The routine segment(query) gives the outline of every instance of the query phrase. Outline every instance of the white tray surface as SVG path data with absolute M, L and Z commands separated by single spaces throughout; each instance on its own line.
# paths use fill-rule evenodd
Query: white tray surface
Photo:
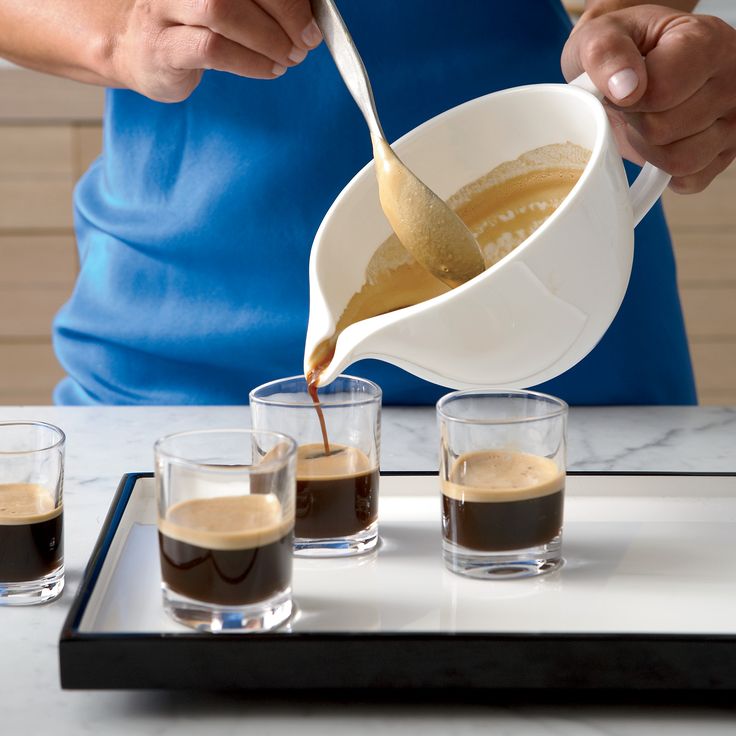
M 533 579 L 490 581 L 464 579 L 445 570 L 441 557 L 440 505 L 437 476 L 382 476 L 380 494 L 380 551 L 367 557 L 347 559 L 295 559 L 293 589 L 299 612 L 291 624 L 280 632 L 389 633 L 491 633 L 736 634 L 736 476 L 568 476 L 563 551 L 566 563 L 560 571 Z M 162 609 L 153 479 L 138 479 L 81 622 L 80 633 L 192 633 L 166 616 Z

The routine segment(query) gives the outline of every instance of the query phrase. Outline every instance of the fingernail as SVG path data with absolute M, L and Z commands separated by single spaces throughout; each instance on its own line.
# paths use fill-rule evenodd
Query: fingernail
M 627 68 L 614 74 L 609 78 L 608 85 L 609 90 L 614 98 L 619 100 L 623 100 L 635 91 L 639 83 L 638 77 L 635 71 L 631 68 Z
M 276 63 L 275 63 L 272 68 L 272 74 L 277 77 L 283 75 L 286 71 L 286 67 L 280 64 Z
M 301 62 L 305 59 L 307 55 L 307 51 L 294 46 L 291 50 L 288 56 L 289 60 L 297 64 Z
M 302 38 L 305 44 L 310 47 L 315 47 L 322 41 L 322 35 L 317 25 L 313 19 L 302 33 Z

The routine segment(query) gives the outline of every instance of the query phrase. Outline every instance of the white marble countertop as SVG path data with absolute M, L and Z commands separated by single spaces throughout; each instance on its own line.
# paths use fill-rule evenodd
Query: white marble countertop
M 666 704 L 616 705 L 584 704 L 564 705 L 521 703 L 507 704 L 495 694 L 466 704 L 413 701 L 373 704 L 371 697 L 316 703 L 304 699 L 276 700 L 260 696 L 146 692 L 61 691 L 58 672 L 58 635 L 121 474 L 152 469 L 152 443 L 160 435 L 185 429 L 250 425 L 246 407 L 72 408 L 36 407 L 0 407 L 0 421 L 33 418 L 57 424 L 68 434 L 65 497 L 65 548 L 67 587 L 62 599 L 51 605 L 25 609 L 0 609 L 0 734 L 38 734 L 51 730 L 58 736 L 85 734 L 230 734 L 376 734 L 460 734 L 483 733 L 569 736 L 670 734 L 668 736 L 736 733 L 736 706 Z M 736 471 L 736 408 L 617 407 L 572 409 L 569 427 L 569 466 L 572 470 Z M 437 432 L 432 408 L 384 408 L 382 432 L 382 467 L 386 470 L 436 469 Z

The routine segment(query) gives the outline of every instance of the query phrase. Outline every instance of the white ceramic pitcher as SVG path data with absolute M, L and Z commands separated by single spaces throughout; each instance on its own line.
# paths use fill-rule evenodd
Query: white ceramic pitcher
M 463 285 L 428 301 L 361 321 L 346 328 L 338 338 L 333 359 L 321 375 L 320 385 L 328 384 L 351 363 L 367 357 L 388 361 L 436 384 L 457 388 L 485 386 L 524 388 L 551 379 L 576 364 L 597 344 L 618 311 L 628 284 L 633 259 L 634 227 L 658 199 L 670 180 L 667 174 L 647 164 L 630 189 L 599 93 L 586 74 L 568 84 L 531 85 L 497 92 L 472 100 L 427 121 L 398 140 L 393 146 L 406 165 L 444 199 L 500 164 L 539 146 L 570 141 L 591 150 L 591 156 L 578 182 L 557 210 L 526 240 L 497 264 Z M 367 265 L 378 246 L 392 233 L 380 207 L 372 161 L 343 189 L 324 218 L 313 243 L 310 262 L 310 311 L 305 350 L 305 368 L 314 348 L 331 335 L 349 299 L 363 286 Z

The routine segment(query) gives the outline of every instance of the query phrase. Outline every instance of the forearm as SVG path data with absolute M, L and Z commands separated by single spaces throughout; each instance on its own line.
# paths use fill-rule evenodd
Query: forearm
M 89 83 L 116 86 L 111 62 L 116 32 L 124 16 L 124 1 L 116 0 L 3 0 L 0 4 L 0 56 L 23 66 Z

